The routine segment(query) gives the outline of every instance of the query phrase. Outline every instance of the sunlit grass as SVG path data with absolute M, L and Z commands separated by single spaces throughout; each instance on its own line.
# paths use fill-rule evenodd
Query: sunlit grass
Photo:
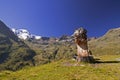
M 78 65 L 76 61 L 68 60 L 59 60 L 61 61 L 54 62 L 40 66 L 32 67 L 25 67 L 24 69 L 14 72 L 8 71 L 4 71 L 0 72 L 0 80 L 120 80 L 120 75 L 119 77 L 120 71 L 120 63 L 118 62 L 119 63 L 114 62 L 98 63 L 93 64 L 83 63 L 79 63 Z M 103 55 L 105 56 L 100 56 L 95 58 L 100 58 L 102 62 L 103 61 L 116 61 L 117 58 L 120 58 L 120 55 Z

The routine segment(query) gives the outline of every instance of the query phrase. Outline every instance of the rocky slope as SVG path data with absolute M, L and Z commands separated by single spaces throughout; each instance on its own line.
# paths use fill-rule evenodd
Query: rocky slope
M 33 56 L 34 58 L 35 52 L 32 50 L 23 42 L 10 30 L 12 29 L 9 29 L 1 20 L 0 22 L 0 70 L 7 69 L 12 70 L 16 70 L 21 68 L 26 65 L 34 65 Z

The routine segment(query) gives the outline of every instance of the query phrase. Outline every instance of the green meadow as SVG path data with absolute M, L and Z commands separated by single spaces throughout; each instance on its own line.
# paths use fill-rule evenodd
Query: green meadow
M 49 63 L 44 65 L 33 67 L 26 67 L 22 69 L 15 72 L 11 71 L 4 71 L 0 72 L 0 80 L 120 80 L 120 75 L 119 77 L 120 71 L 120 55 L 106 55 L 97 57 L 94 56 L 96 60 L 100 61 L 93 64 L 85 63 L 78 63 L 75 61 L 71 59 L 67 60 L 62 60 L 54 62 Z

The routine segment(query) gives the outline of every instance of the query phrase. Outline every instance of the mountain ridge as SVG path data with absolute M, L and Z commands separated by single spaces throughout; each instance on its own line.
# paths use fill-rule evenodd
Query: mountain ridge
M 12 29 L 12 33 L 13 31 L 15 35 L 19 37 L 18 38 L 25 40 L 30 39 L 34 39 L 38 40 L 41 39 L 41 36 L 36 35 L 32 34 L 26 29 L 18 29 L 12 28 L 11 31 Z
M 120 44 L 119 46 L 120 42 L 120 27 L 116 28 L 114 28 L 109 30 L 105 33 L 106 34 L 94 40 L 89 41 L 89 47 L 92 49 L 93 53 L 98 54 L 98 51 L 100 55 L 107 54 L 107 55 L 112 54 L 120 54 L 120 50 L 119 52 L 120 48 Z
M 33 57 L 35 56 L 35 52 L 31 49 L 21 40 L 12 32 L 10 28 L 8 28 L 1 20 L 0 22 L 0 70 L 8 69 L 9 70 L 16 70 L 20 69 L 25 66 L 28 65 L 34 65 Z

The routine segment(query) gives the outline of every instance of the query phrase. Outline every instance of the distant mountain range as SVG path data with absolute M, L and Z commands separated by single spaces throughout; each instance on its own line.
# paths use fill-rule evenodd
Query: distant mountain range
M 49 43 L 53 42 L 51 43 L 58 42 L 66 42 L 67 41 L 68 42 L 73 40 L 73 37 L 71 36 L 66 35 L 62 35 L 62 36 L 57 38 L 53 37 L 45 37 L 37 35 L 31 34 L 31 32 L 30 32 L 26 29 L 18 29 L 13 28 L 11 29 L 13 33 L 14 31 L 14 33 L 19 39 L 26 40 L 33 40 L 33 41 L 37 40 L 37 42 L 42 43 Z
M 30 39 L 34 39 L 38 40 L 41 39 L 41 36 L 35 35 L 30 33 L 28 30 L 24 29 L 17 29 L 13 28 L 11 29 L 14 33 L 14 34 L 18 36 L 18 38 L 25 40 Z

